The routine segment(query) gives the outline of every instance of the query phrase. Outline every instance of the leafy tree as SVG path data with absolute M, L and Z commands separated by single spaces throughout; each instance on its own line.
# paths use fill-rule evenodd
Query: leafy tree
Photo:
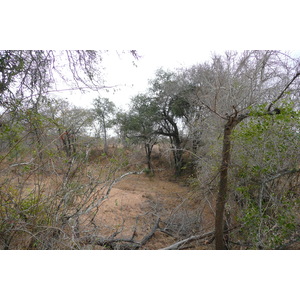
M 158 106 L 146 94 L 140 94 L 131 99 L 131 107 L 129 112 L 124 114 L 120 119 L 121 123 L 121 130 L 124 136 L 129 139 L 133 141 L 133 143 L 138 143 L 143 142 L 147 160 L 148 169 L 152 171 L 151 156 L 152 151 L 153 147 L 157 142 L 158 137 L 157 132 L 158 123 L 160 119 Z
M 94 109 L 95 117 L 99 125 L 100 130 L 103 134 L 104 144 L 104 151 L 107 155 L 108 150 L 107 137 L 107 130 L 113 126 L 114 122 L 113 118 L 116 110 L 115 104 L 107 98 L 99 98 L 101 97 L 94 99 L 93 106 L 94 104 Z
M 149 89 L 151 98 L 159 109 L 158 113 L 160 118 L 158 124 L 160 125 L 156 131 L 157 134 L 169 137 L 173 153 L 175 168 L 175 173 L 178 177 L 181 173 L 182 167 L 183 165 L 182 158 L 184 143 L 182 136 L 182 130 L 181 125 L 185 123 L 181 121 L 188 116 L 190 109 L 190 105 L 186 98 L 184 93 L 185 91 L 180 85 L 174 73 L 166 72 L 161 69 L 156 72 L 156 76 L 150 83 L 151 85 Z
M 153 146 L 146 140 L 150 138 L 152 139 L 156 136 L 165 136 L 169 138 L 173 156 L 176 176 L 180 176 L 183 165 L 182 155 L 187 141 L 187 136 L 191 137 L 193 146 L 192 147 L 195 152 L 200 144 L 200 132 L 195 130 L 195 125 L 201 117 L 200 109 L 196 106 L 191 105 L 190 97 L 195 91 L 195 86 L 192 82 L 188 82 L 184 79 L 184 75 L 166 71 L 159 69 L 156 73 L 156 77 L 149 82 L 149 90 L 146 94 L 136 96 L 132 101 L 132 107 L 129 115 L 123 117 L 124 122 L 131 125 L 130 131 L 136 131 L 133 133 L 146 141 L 145 146 L 148 159 L 148 164 L 150 165 L 151 150 Z M 122 127 L 126 130 L 126 125 Z

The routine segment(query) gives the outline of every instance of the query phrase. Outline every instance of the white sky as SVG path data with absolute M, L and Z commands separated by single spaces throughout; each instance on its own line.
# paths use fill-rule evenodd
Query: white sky
M 72 95 L 63 94 L 70 102 L 77 106 L 86 107 L 92 107 L 92 100 L 99 96 L 108 98 L 115 103 L 118 108 L 126 109 L 132 97 L 140 93 L 146 92 L 148 85 L 148 80 L 154 78 L 156 70 L 161 67 L 166 70 L 175 70 L 176 68 L 187 67 L 197 63 L 201 63 L 210 59 L 213 52 L 222 54 L 226 50 L 211 50 L 194 48 L 190 49 L 175 48 L 173 49 L 160 49 L 142 50 L 136 49 L 141 58 L 136 61 L 129 53 L 120 55 L 120 51 L 111 50 L 108 55 L 104 55 L 103 66 L 105 67 L 104 76 L 106 86 L 118 86 L 117 89 L 104 90 L 100 92 L 86 92 L 84 95 L 79 92 L 72 92 Z M 292 54 L 299 56 L 300 52 L 295 50 Z
M 194 49 L 190 50 L 174 49 L 141 50 L 137 49 L 138 53 L 141 57 L 138 61 L 134 60 L 130 54 L 124 54 L 120 55 L 115 51 L 111 51 L 109 55 L 104 56 L 103 64 L 105 67 L 105 85 L 110 86 L 118 85 L 120 87 L 116 90 L 112 89 L 107 93 L 104 89 L 99 96 L 108 98 L 114 102 L 117 106 L 125 109 L 130 101 L 130 98 L 138 94 L 146 91 L 148 87 L 148 80 L 154 78 L 156 70 L 160 68 L 172 70 L 182 67 L 186 67 L 209 59 L 213 50 L 204 50 Z M 77 106 L 88 107 L 91 105 L 93 99 L 100 94 L 93 92 L 82 94 L 73 91 L 72 95 L 66 95 L 69 101 Z

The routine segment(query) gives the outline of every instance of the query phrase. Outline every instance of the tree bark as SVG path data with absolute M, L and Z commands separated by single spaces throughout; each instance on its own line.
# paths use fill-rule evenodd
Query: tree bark
M 104 140 L 104 152 L 107 156 L 108 153 L 108 149 L 107 138 L 107 131 L 105 119 L 103 114 L 102 119 L 103 126 Z
M 223 144 L 222 155 L 222 159 L 220 171 L 220 175 L 219 188 L 217 200 L 216 205 L 215 232 L 215 246 L 216 250 L 224 250 L 226 249 L 224 241 L 224 217 L 225 205 L 227 200 L 228 188 L 228 170 L 230 161 L 231 151 L 231 134 L 233 129 L 236 124 L 232 119 L 229 119 L 224 128 Z
M 144 146 L 145 146 L 145 150 L 147 159 L 147 164 L 149 171 L 153 172 L 151 171 L 153 171 L 152 168 L 151 160 L 151 156 L 153 145 L 152 143 L 150 146 L 150 143 L 145 143 Z
M 179 130 L 177 125 L 173 118 L 172 118 L 165 110 L 163 114 L 164 118 L 164 123 L 160 129 L 156 131 L 156 134 L 160 134 L 169 137 L 173 153 L 175 172 L 175 176 L 178 177 L 181 175 L 183 161 L 182 163 L 182 153 L 183 153 Z
M 181 175 L 182 169 L 182 163 L 183 165 L 182 159 L 183 149 L 182 151 L 181 141 L 179 137 L 178 130 L 177 133 L 175 136 L 170 137 L 170 139 L 172 147 L 175 169 L 175 176 L 178 177 Z
M 250 115 L 248 113 L 239 115 L 235 109 L 235 115 L 229 117 L 224 127 L 223 140 L 222 158 L 220 170 L 220 177 L 218 194 L 216 204 L 215 230 L 215 246 L 216 250 L 225 250 L 226 248 L 224 237 L 224 219 L 225 205 L 227 200 L 228 188 L 228 173 L 231 156 L 231 135 L 234 128 L 242 121 Z

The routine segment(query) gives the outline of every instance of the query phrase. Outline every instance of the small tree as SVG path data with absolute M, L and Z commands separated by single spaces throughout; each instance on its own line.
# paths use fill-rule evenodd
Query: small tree
M 115 104 L 107 98 L 103 98 L 97 97 L 99 98 L 94 99 L 93 106 L 94 104 L 94 109 L 95 117 L 99 125 L 100 132 L 104 133 L 103 134 L 104 144 L 104 151 L 107 155 L 108 150 L 107 137 L 107 130 L 113 126 L 114 124 L 113 118 L 116 110 Z
M 138 143 L 143 142 L 147 160 L 147 165 L 149 170 L 153 171 L 151 160 L 151 155 L 153 147 L 157 142 L 158 137 L 157 132 L 158 123 L 160 119 L 159 110 L 155 102 L 151 101 L 151 98 L 144 94 L 141 94 L 131 99 L 131 107 L 130 111 L 121 118 L 120 117 L 121 125 L 120 129 L 125 137 L 131 139 L 134 143 Z
M 68 157 L 72 157 L 76 153 L 77 149 L 78 142 L 77 140 L 79 136 L 85 133 L 88 128 L 92 126 L 92 123 L 94 118 L 91 110 L 77 107 L 64 100 L 60 99 L 51 99 L 48 104 L 42 111 L 43 116 L 45 117 L 52 126 L 48 128 L 48 132 L 54 139 L 58 140 L 63 150 Z

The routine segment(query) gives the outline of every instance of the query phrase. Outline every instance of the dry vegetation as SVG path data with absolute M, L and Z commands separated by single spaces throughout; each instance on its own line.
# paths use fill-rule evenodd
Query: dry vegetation
M 118 146 L 110 147 L 106 156 L 100 148 L 92 148 L 88 157 L 69 160 L 62 156 L 44 158 L 38 163 L 24 164 L 19 161 L 2 163 L 3 167 L 1 179 L 1 232 L 0 236 L 2 249 L 103 249 L 214 249 L 214 227 L 216 191 L 210 186 L 201 185 L 192 168 L 186 168 L 180 178 L 175 177 L 169 150 L 164 144 L 154 146 L 152 157 L 154 173 L 147 172 L 144 151 L 139 147 L 125 148 Z M 251 245 L 239 243 L 240 227 L 236 218 L 239 214 L 240 208 L 236 201 L 229 201 L 232 218 L 230 232 L 230 249 L 251 249 Z M 297 240 L 290 239 L 284 249 L 298 249 Z M 190 158 L 186 153 L 184 158 L 187 163 Z M 293 185 L 297 188 L 298 176 Z
M 93 100 L 93 109 L 75 107 L 64 99 L 51 97 L 50 93 L 57 82 L 57 76 L 72 89 L 100 90 L 104 88 L 101 67 L 103 53 L 98 51 L 5 51 L 0 51 L 0 233 L 0 244 L 3 249 L 256 249 L 282 249 L 295 246 L 300 239 L 299 133 L 300 129 L 299 91 L 300 87 L 299 59 L 279 50 L 226 51 L 223 55 L 213 54 L 211 61 L 172 71 L 157 70 L 146 91 L 131 98 L 128 110 L 121 110 L 107 98 L 99 97 Z M 109 130 L 115 131 L 116 136 L 109 140 Z M 137 52 L 129 51 L 136 58 Z
M 193 235 L 201 235 L 213 229 L 213 214 L 207 203 L 203 202 L 193 192 L 188 183 L 189 174 L 178 180 L 174 179 L 173 171 L 166 159 L 167 152 L 157 147 L 153 154 L 153 161 L 155 174 L 148 174 L 144 172 L 135 172 L 145 167 L 144 156 L 140 149 L 128 150 L 114 147 L 110 148 L 109 155 L 104 155 L 102 151 L 95 149 L 91 151 L 88 161 L 74 162 L 68 166 L 69 162 L 57 159 L 44 159 L 43 163 L 34 168 L 34 165 L 8 164 L 2 169 L 7 171 L 2 173 L 2 193 L 6 193 L 2 199 L 2 222 L 1 245 L 3 249 L 161 249 Z M 199 243 L 189 244 L 190 248 L 206 248 L 201 245 L 208 241 L 201 239 Z M 10 202 L 10 206 L 6 207 L 4 202 L 12 197 L 16 198 Z M 179 248 L 185 248 L 184 244 Z

